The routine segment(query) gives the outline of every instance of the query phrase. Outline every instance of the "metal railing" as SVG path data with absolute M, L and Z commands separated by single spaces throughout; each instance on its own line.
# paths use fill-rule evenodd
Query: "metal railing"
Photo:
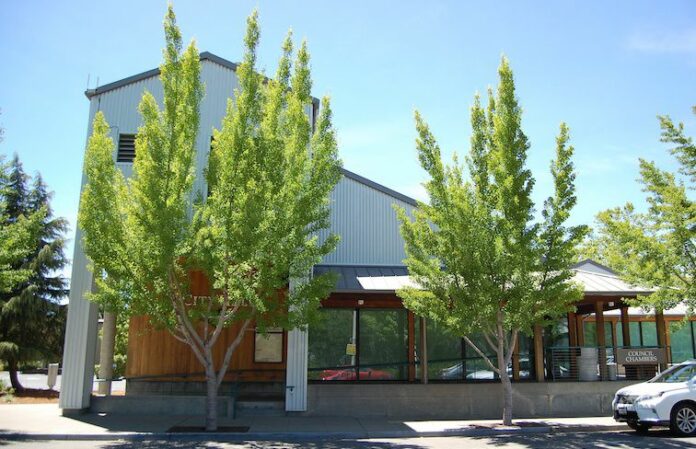
M 607 380 L 646 380 L 652 378 L 660 369 L 659 364 L 627 365 L 617 363 L 616 354 L 616 349 L 648 349 L 647 347 L 631 346 L 603 347 L 569 346 L 546 348 L 544 354 L 545 378 L 554 381 L 561 381 L 565 380 L 578 381 Z M 667 359 L 671 361 L 671 350 L 670 346 L 665 346 L 667 353 Z M 653 346 L 649 349 L 658 348 Z

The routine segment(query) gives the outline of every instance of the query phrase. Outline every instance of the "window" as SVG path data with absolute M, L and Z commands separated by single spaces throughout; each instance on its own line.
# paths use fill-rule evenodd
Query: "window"
M 309 330 L 308 369 L 308 376 L 311 380 L 334 381 L 367 381 L 408 380 L 408 343 L 407 312 L 402 309 L 321 309 L 322 319 L 312 324 Z
M 690 359 L 694 357 L 693 348 L 692 321 L 673 321 L 669 323 L 670 340 L 671 344 L 672 363 L 678 363 Z
M 120 134 L 119 138 L 117 154 L 117 162 L 128 163 L 132 163 L 135 158 L 135 134 Z

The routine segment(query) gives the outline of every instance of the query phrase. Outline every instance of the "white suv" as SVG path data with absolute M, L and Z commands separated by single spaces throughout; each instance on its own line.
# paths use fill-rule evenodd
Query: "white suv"
M 627 423 L 630 428 L 643 433 L 653 426 L 669 426 L 673 433 L 680 436 L 691 436 L 696 435 L 696 359 L 672 366 L 649 381 L 620 389 L 616 394 L 612 403 L 615 420 Z

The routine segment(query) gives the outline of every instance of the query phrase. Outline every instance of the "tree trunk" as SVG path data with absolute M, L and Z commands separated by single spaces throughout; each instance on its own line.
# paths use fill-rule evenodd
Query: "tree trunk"
M 497 317 L 497 327 L 496 331 L 497 337 L 497 351 L 498 366 L 502 389 L 503 426 L 512 426 L 512 384 L 507 369 L 507 363 L 506 350 L 512 351 L 512 348 L 506 348 L 506 335 L 503 327 L 504 321 L 502 312 L 498 312 Z
M 218 388 L 218 384 L 212 360 L 208 360 L 209 365 L 206 368 L 206 382 L 207 386 L 206 393 L 207 391 L 206 406 L 206 431 L 217 431 L 218 425 L 217 406 Z
M 18 377 L 18 365 L 16 360 L 10 360 L 8 364 L 8 368 L 10 380 L 11 385 L 15 392 L 20 392 L 24 391 L 24 388 L 21 384 Z

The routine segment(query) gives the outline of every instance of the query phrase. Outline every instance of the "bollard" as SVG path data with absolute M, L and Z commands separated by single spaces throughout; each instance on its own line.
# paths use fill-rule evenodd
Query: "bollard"
M 48 365 L 47 382 L 49 389 L 52 390 L 56 384 L 57 377 L 59 364 L 57 363 L 49 363 Z

